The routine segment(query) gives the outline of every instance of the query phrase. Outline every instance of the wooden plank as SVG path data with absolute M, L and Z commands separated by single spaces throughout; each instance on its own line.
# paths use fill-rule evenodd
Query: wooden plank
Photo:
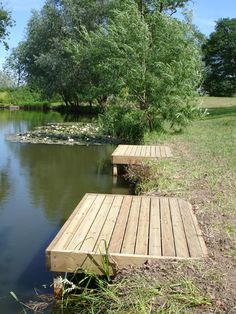
M 78 272 L 81 268 L 103 275 L 104 273 L 103 264 L 103 260 L 104 256 L 101 254 L 82 252 L 54 251 L 54 249 L 51 253 L 51 265 L 50 270 L 56 272 Z M 177 257 L 153 256 L 145 255 L 123 254 L 117 254 L 113 253 L 108 255 L 109 269 L 111 275 L 116 273 L 117 269 L 129 266 L 130 265 L 135 266 L 139 266 L 143 265 L 146 261 L 155 262 L 161 260 L 199 260 L 199 258 L 189 258 Z
M 189 203 L 185 201 L 180 199 L 178 200 L 181 213 L 184 227 L 188 245 L 189 250 L 190 254 L 190 257 L 203 257 L 203 254 L 198 235 L 196 232 L 195 226 L 189 209 Z
M 111 239 L 109 246 L 109 252 L 119 253 L 121 250 L 127 222 L 132 201 L 132 196 L 126 195 L 128 196 L 124 196 L 124 197 L 120 210 L 119 214 Z
M 88 194 L 85 194 L 84 196 L 73 212 L 71 214 L 62 227 L 56 235 L 48 247 L 47 247 L 46 251 L 49 250 L 49 251 L 53 249 L 56 245 L 59 239 L 64 235 L 65 235 L 66 230 L 76 214 L 77 214 L 78 209 L 82 207 L 82 205 L 88 196 Z M 95 199 L 95 196 L 94 197 Z
M 122 148 L 120 152 L 120 155 L 124 155 L 125 157 L 126 153 L 127 149 L 128 149 L 129 145 L 122 145 Z
M 153 160 L 153 158 L 152 157 L 134 156 L 114 156 L 113 159 L 113 164 L 136 164 L 144 162 L 142 161 Z
M 160 198 L 160 202 L 161 222 L 161 227 L 162 247 L 162 255 L 165 256 L 176 256 L 174 241 L 173 234 L 171 218 L 169 207 L 169 205 L 168 198 Z
M 141 147 L 140 157 L 145 157 L 146 155 L 146 150 L 147 146 L 143 145 Z
M 135 249 L 135 254 L 147 255 L 148 253 L 149 233 L 149 221 L 150 201 L 150 197 L 145 197 L 144 195 L 141 199 L 141 203 L 139 219 L 137 234 Z
M 97 194 L 86 194 L 85 196 L 75 209 L 72 214 L 69 218 L 64 226 L 60 231 L 60 239 L 57 244 L 56 247 L 57 250 L 65 249 L 72 239 L 78 228 L 83 222 L 90 208 L 95 201 L 97 196 Z
M 151 146 L 151 157 L 155 158 L 156 156 L 156 147 L 155 146 Z
M 132 145 L 128 145 L 124 155 L 126 156 L 130 156 L 131 155 Z
M 150 212 L 150 222 L 149 241 L 149 255 L 160 256 L 162 255 L 161 242 L 161 232 L 160 213 L 159 198 L 157 197 L 151 197 Z
M 199 242 L 202 250 L 203 256 L 204 257 L 208 257 L 208 251 L 204 240 L 203 235 L 198 223 L 196 216 L 193 211 L 192 207 L 190 203 L 188 203 L 188 208 L 189 206 L 190 213 L 192 217 L 193 222 L 195 226 L 196 233 L 198 237 Z
M 166 157 L 172 157 L 172 153 L 170 147 L 166 146 L 165 145 L 165 149 Z
M 156 146 L 155 148 L 155 152 L 156 158 L 160 158 L 161 156 L 160 146 Z
M 151 146 L 146 146 L 146 152 L 145 156 L 147 157 L 151 157 Z
M 115 198 L 108 215 L 106 220 L 103 226 L 95 247 L 94 249 L 95 253 L 97 250 L 101 253 L 105 253 L 107 248 L 109 247 L 109 244 L 112 233 L 118 216 L 121 205 L 123 200 L 123 196 L 119 195 L 118 194 Z
M 140 145 L 119 145 L 118 147 L 112 155 L 112 163 L 115 164 L 132 164 L 139 163 L 145 160 L 150 160 L 156 158 L 162 158 L 171 157 L 172 155 L 170 148 L 166 146 L 160 146 Z
M 81 247 L 80 246 L 80 250 L 93 252 L 93 250 L 99 236 L 101 230 L 106 220 L 108 214 L 110 210 L 115 197 L 111 195 L 107 195 L 104 200 L 102 206 L 101 206 L 97 215 L 95 219 L 92 224 L 90 229 L 85 237 L 84 241 Z
M 124 240 L 122 246 L 121 252 L 124 253 L 134 253 L 136 238 L 138 223 L 141 200 L 141 198 L 139 197 L 133 197 L 133 198 L 128 219 L 127 226 L 125 231 Z
M 176 251 L 176 255 L 182 257 L 189 257 L 189 253 L 186 236 L 185 233 L 181 215 L 177 199 L 171 198 L 170 197 L 169 202 L 173 229 L 174 239 Z
M 98 194 L 94 202 L 90 208 L 85 221 L 84 219 L 84 223 L 80 225 L 77 229 L 77 230 L 72 239 L 67 247 L 67 250 L 73 250 L 78 251 L 84 240 L 93 222 L 96 217 L 103 202 L 105 198 L 105 195 L 101 194 L 101 195 Z
M 120 155 L 124 153 L 124 152 L 127 148 L 127 145 L 118 145 L 118 146 L 112 154 L 112 156 Z
M 131 157 L 135 156 L 135 152 L 136 152 L 138 146 L 136 145 L 132 145 L 132 150 L 131 148 L 130 156 L 133 156 Z
M 135 153 L 135 156 L 140 156 L 141 154 L 142 146 L 140 145 L 138 145 Z
M 160 146 L 161 157 L 163 158 L 167 157 L 166 154 L 165 146 Z
M 140 266 L 148 260 L 156 262 L 161 259 L 182 259 L 186 260 L 191 259 L 199 259 L 207 256 L 207 251 L 203 237 L 195 216 L 189 203 L 183 200 L 179 200 L 175 198 L 163 198 L 144 196 L 87 194 L 80 203 L 72 214 L 67 222 L 59 233 L 60 237 L 56 236 L 46 251 L 48 268 L 53 271 L 58 272 L 74 272 L 81 268 L 92 271 L 94 271 L 98 274 L 104 274 L 104 260 L 108 258 L 110 266 L 110 274 L 115 273 L 118 268 L 125 267 L 129 265 Z M 103 242 L 109 244 L 108 251 L 108 256 Z
M 50 258 L 51 252 L 57 245 L 59 241 L 64 241 L 69 237 L 67 236 L 71 236 L 71 233 L 67 233 L 66 231 L 69 225 L 73 222 L 74 222 L 74 218 L 77 214 L 79 210 L 82 206 L 84 203 L 84 202 L 89 196 L 92 197 L 92 195 L 86 194 L 84 196 L 76 208 L 72 213 L 54 238 L 49 245 L 45 251 L 46 263 L 46 267 L 48 271 L 50 268 Z M 58 246 L 59 249 L 63 248 L 63 244 L 62 247 Z M 94 197 L 95 200 L 95 195 L 93 195 Z M 77 220 L 75 220 L 76 222 L 77 224 Z

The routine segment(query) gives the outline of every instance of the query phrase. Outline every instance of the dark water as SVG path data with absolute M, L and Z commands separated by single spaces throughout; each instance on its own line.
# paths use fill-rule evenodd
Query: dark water
M 113 185 L 110 158 L 111 152 L 115 149 L 111 145 L 101 146 L 70 146 L 10 143 L 5 140 L 5 135 L 22 132 L 47 122 L 64 122 L 64 117 L 57 113 L 20 112 L 0 111 L 0 313 L 21 313 L 21 308 L 9 294 L 12 290 L 20 300 L 25 301 L 32 299 L 35 295 L 35 290 L 40 293 L 52 292 L 50 286 L 52 279 L 50 273 L 46 272 L 45 265 L 44 250 L 86 192 L 119 193 L 125 194 L 129 193 L 128 187 L 122 182 Z

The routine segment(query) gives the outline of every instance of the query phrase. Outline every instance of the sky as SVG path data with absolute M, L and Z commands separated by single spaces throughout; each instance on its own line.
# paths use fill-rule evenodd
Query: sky
M 192 0 L 188 6 L 193 10 L 193 22 L 199 29 L 203 33 L 208 36 L 214 30 L 215 22 L 220 18 L 236 18 L 236 0 Z M 45 0 L 1 0 L 7 9 L 12 12 L 12 16 L 16 23 L 14 27 L 10 29 L 10 36 L 8 42 L 10 49 L 17 46 L 18 42 L 24 40 L 25 33 L 25 29 L 28 21 L 31 15 L 31 10 L 40 10 L 45 2 Z M 1 68 L 6 56 L 9 54 L 4 48 L 2 44 L 0 44 L 0 70 Z

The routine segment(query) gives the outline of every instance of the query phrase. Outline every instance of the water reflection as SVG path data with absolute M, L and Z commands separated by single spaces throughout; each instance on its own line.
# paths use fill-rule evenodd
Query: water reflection
M 8 176 L 8 172 L 7 169 L 3 169 L 2 171 L 0 168 L 0 206 L 1 204 L 1 202 L 5 200 L 3 199 L 6 199 L 9 193 L 10 188 L 10 184 Z M 0 207 L 1 210 L 1 206 Z
M 9 123 L 14 126 L 14 130 L 16 127 L 16 130 L 22 127 L 25 128 L 25 124 L 26 125 L 27 129 L 31 129 L 36 126 L 43 124 L 41 123 L 56 122 L 63 122 L 65 117 L 57 112 L 51 112 L 47 113 L 40 111 L 39 112 L 33 111 L 17 111 L 1 110 L 0 113 L 0 124 L 1 128 L 5 125 L 9 126 Z
M 34 208 L 38 207 L 43 208 L 47 219 L 54 221 L 64 222 L 70 213 L 74 208 L 85 193 L 90 192 L 111 192 L 112 180 L 109 157 L 113 149 L 111 146 L 92 146 L 88 147 L 82 146 L 70 146 L 50 145 L 36 144 L 38 145 L 23 144 L 10 147 L 19 158 L 20 166 L 25 171 L 21 174 L 25 176 L 24 179 L 27 183 L 32 202 Z

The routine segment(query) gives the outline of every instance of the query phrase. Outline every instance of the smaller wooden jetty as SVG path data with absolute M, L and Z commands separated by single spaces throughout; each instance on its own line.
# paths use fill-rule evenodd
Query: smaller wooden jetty
M 162 259 L 200 259 L 207 256 L 207 251 L 203 237 L 190 203 L 182 199 L 162 197 L 101 194 L 90 194 L 85 195 L 67 221 L 46 250 L 47 267 L 50 271 L 75 273 L 81 269 L 85 269 L 102 275 L 109 269 L 109 274 L 114 274 L 120 268 L 130 265 L 140 266 L 148 260 L 155 261 Z
M 143 145 L 118 145 L 118 146 L 112 154 L 113 174 L 115 177 L 117 174 L 117 165 L 131 165 L 140 163 L 148 160 L 163 159 L 167 158 L 172 157 L 172 153 L 170 147 L 166 146 Z
M 14 111 L 16 110 L 20 110 L 20 106 L 14 105 L 10 105 L 9 108 L 9 110 Z

